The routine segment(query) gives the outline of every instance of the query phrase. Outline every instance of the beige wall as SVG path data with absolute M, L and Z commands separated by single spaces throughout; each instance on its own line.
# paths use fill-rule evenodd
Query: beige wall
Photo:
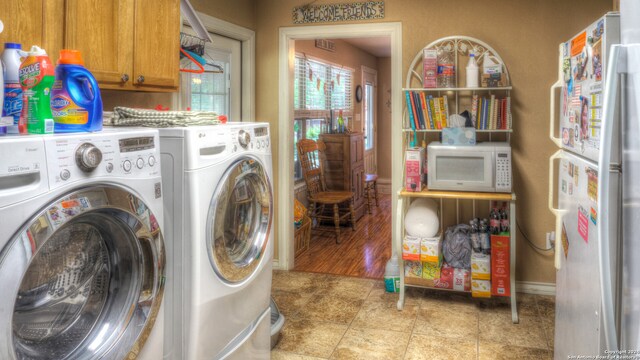
M 362 66 L 366 66 L 375 70 L 377 69 L 377 57 L 365 52 L 342 40 L 335 40 L 335 52 L 328 51 L 316 48 L 314 40 L 299 40 L 295 42 L 295 52 L 305 54 L 310 57 L 317 58 L 335 64 L 350 68 L 354 71 L 353 74 L 352 94 L 351 95 L 354 108 L 354 117 L 349 119 L 349 126 L 354 131 L 362 131 L 362 121 L 355 122 L 356 115 L 360 115 L 360 120 L 362 117 L 362 104 L 355 101 L 355 89 L 358 84 L 362 84 Z
M 391 57 L 377 58 L 378 75 L 377 108 L 377 148 L 377 160 L 378 174 L 380 179 L 386 179 L 391 181 L 391 127 L 392 123 L 391 110 Z
M 549 0 L 531 1 L 489 0 L 485 1 L 461 0 L 444 3 L 431 0 L 386 0 L 384 22 L 398 21 L 403 23 L 403 73 L 405 73 L 415 54 L 431 41 L 449 35 L 465 35 L 475 37 L 488 43 L 498 51 L 509 68 L 514 89 L 512 93 L 513 101 L 514 131 L 513 142 L 514 180 L 518 201 L 518 220 L 530 239 L 544 247 L 545 232 L 553 230 L 555 222 L 547 209 L 548 158 L 555 148 L 547 136 L 549 103 L 548 90 L 557 73 L 557 45 L 576 33 L 612 7 L 612 0 Z M 271 122 L 273 130 L 278 128 L 278 32 L 280 27 L 292 25 L 292 8 L 308 2 L 301 0 L 263 0 L 256 2 L 257 80 L 257 118 Z M 535 252 L 518 234 L 517 255 L 517 279 L 526 281 L 555 282 L 555 274 L 552 255 Z M 317 0 L 314 5 L 336 2 L 332 0 Z M 274 160 L 274 172 L 277 184 L 278 162 Z M 278 133 L 273 131 L 274 144 L 278 142 Z M 274 148 L 274 159 L 279 159 L 278 149 Z M 397 90 L 393 96 L 402 96 Z

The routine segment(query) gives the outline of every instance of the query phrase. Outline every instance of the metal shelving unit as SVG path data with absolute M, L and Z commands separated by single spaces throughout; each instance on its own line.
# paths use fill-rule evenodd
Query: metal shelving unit
M 516 193 L 494 193 L 472 192 L 442 191 L 431 191 L 426 188 L 418 192 L 407 191 L 400 189 L 397 193 L 398 200 L 396 212 L 396 230 L 394 247 L 399 255 L 401 267 L 399 299 L 397 305 L 398 310 L 403 310 L 406 286 L 428 288 L 439 290 L 454 291 L 447 289 L 435 288 L 432 280 L 404 277 L 404 262 L 401 257 L 402 251 L 402 241 L 404 237 L 404 217 L 412 199 L 419 198 L 429 198 L 438 199 L 440 203 L 440 227 L 443 232 L 445 228 L 443 213 L 443 201 L 449 199 L 455 200 L 456 212 L 456 221 L 460 224 L 460 200 L 472 200 L 473 216 L 476 217 L 476 201 L 500 201 L 509 203 L 509 213 L 511 221 L 510 242 L 510 300 L 513 323 L 518 323 L 515 281 L 516 249 Z M 435 94 L 455 94 L 451 98 L 455 101 L 454 112 L 459 113 L 460 96 L 471 96 L 479 92 L 502 92 L 509 96 L 512 86 L 467 88 L 461 87 L 456 74 L 456 87 L 450 88 L 425 88 L 413 86 L 417 81 L 422 86 L 422 50 L 416 56 L 410 66 L 403 91 L 414 91 L 427 92 Z M 426 48 L 441 49 L 455 52 L 455 65 L 458 69 L 458 56 L 465 56 L 473 52 L 480 63 L 484 56 L 491 56 L 502 64 L 506 83 L 510 84 L 509 72 L 501 58 L 496 51 L 487 44 L 474 38 L 462 36 L 453 36 L 440 39 L 429 44 Z M 436 140 L 442 130 L 434 129 L 415 130 L 403 128 L 403 147 L 405 148 L 415 133 L 421 133 L 424 141 L 429 137 L 436 137 L 428 141 Z M 476 130 L 477 133 L 487 133 L 490 141 L 493 134 L 500 134 L 510 141 L 512 129 L 504 130 Z M 404 117 L 406 120 L 407 116 L 405 107 Z

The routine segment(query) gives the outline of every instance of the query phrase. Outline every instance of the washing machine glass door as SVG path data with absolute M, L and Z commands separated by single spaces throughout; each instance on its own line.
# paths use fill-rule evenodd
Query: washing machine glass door
M 239 283 L 250 277 L 255 271 L 265 254 L 268 242 L 272 217 L 272 197 L 271 186 L 265 169 L 259 160 L 246 156 L 236 160 L 230 165 L 221 179 L 212 199 L 207 222 L 208 249 L 211 262 L 215 271 L 220 278 L 229 283 Z
M 0 318 L 5 323 L 0 330 L 0 358 L 35 359 L 121 359 L 138 353 L 147 338 L 160 306 L 162 295 L 164 268 L 164 251 L 162 238 L 156 217 L 139 198 L 124 189 L 108 186 L 96 186 L 75 191 L 53 202 L 28 222 L 0 254 L 0 285 L 3 294 L 0 298 L 0 309 L 10 310 L 3 313 L 11 316 L 10 322 Z

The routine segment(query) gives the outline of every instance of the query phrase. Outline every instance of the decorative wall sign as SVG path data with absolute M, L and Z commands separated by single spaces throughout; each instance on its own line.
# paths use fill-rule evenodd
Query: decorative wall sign
M 348 21 L 378 19 L 384 18 L 384 1 L 372 1 L 368 2 L 341 4 L 308 5 L 293 8 L 293 22 L 296 24 L 326 22 Z

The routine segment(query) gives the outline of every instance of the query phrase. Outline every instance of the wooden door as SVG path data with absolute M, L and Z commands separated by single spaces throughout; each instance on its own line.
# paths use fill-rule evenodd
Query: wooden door
M 155 87 L 163 87 L 169 89 L 177 89 L 179 81 L 180 22 L 180 8 L 179 0 L 135 0 L 134 23 L 133 71 L 134 75 L 133 81 L 135 86 L 140 88 Z
M 29 50 L 32 45 L 36 45 L 46 50 L 52 61 L 55 63 L 62 45 L 63 18 L 64 0 L 20 0 L 18 1 L 0 0 L 0 18 L 4 25 L 4 30 L 0 35 L 0 46 L 6 42 L 21 43 L 23 50 Z
M 80 50 L 86 66 L 92 73 L 102 88 L 118 88 L 130 86 L 132 74 L 133 24 L 133 0 L 67 0 L 66 13 L 65 48 Z

